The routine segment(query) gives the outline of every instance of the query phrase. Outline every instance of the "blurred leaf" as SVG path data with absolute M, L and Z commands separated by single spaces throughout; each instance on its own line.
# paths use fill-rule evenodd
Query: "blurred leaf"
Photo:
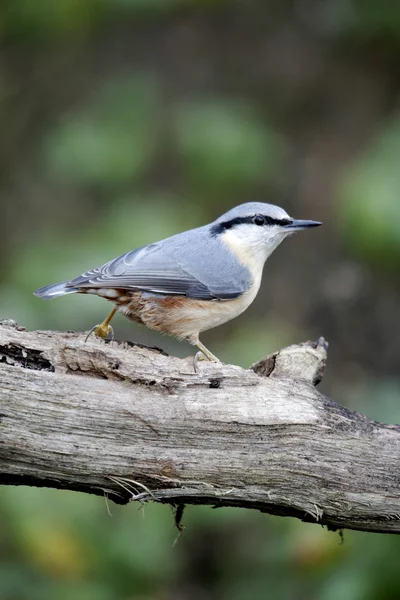
M 183 162 L 189 170 L 190 175 L 196 183 L 206 189 L 211 186 L 234 188 L 239 184 L 246 184 L 268 180 L 274 177 L 279 166 L 282 153 L 282 144 L 278 137 L 250 107 L 239 103 L 213 100 L 188 104 L 178 107 L 176 113 L 176 127 L 177 143 Z
M 76 38 L 83 35 L 98 27 L 107 19 L 111 18 L 117 13 L 150 16 L 156 16 L 176 9 L 195 8 L 199 5 L 213 8 L 230 0 L 3 0 L 0 9 L 0 35 L 5 37 L 24 38 L 24 40 L 36 40 L 42 42 L 46 40 L 54 44 L 69 37 Z
M 326 579 L 322 585 L 320 600 L 336 600 L 340 598 L 344 600 L 364 600 L 375 597 L 371 593 L 371 582 L 370 573 L 367 572 L 362 576 L 351 569 L 341 570 L 333 571 Z
M 24 600 L 51 600 L 57 590 L 57 598 L 78 598 L 84 600 L 119 600 L 137 598 L 144 592 L 143 598 L 153 598 L 165 578 L 176 570 L 175 557 L 171 550 L 171 546 L 176 536 L 171 512 L 168 507 L 157 505 L 145 505 L 144 516 L 133 506 L 118 507 L 110 503 L 112 518 L 108 514 L 103 498 L 62 491 L 20 487 L 16 488 L 7 487 L 0 499 L 0 513 L 3 518 L 0 525 L 1 537 L 4 541 L 4 532 L 10 530 L 14 546 L 12 554 L 19 565 L 19 571 L 15 572 L 11 561 L 7 568 L 8 578 L 2 578 L 0 596 L 3 600 L 5 593 L 20 591 L 21 595 L 15 596 Z M 5 547 L 3 552 L 10 557 L 10 550 Z M 33 589 L 29 589 L 28 581 L 34 581 Z
M 400 152 L 400 117 L 396 117 L 375 141 L 369 152 L 362 157 L 357 164 L 350 168 L 343 182 L 340 192 L 340 202 L 338 214 L 340 226 L 346 242 L 351 249 L 359 256 L 382 269 L 398 269 L 400 262 L 400 205 L 399 200 L 400 178 L 399 158 Z
M 81 577 L 88 569 L 91 565 L 90 555 L 88 547 L 84 547 L 80 536 L 69 528 L 68 529 L 54 522 L 46 523 L 36 519 L 25 523 L 23 531 L 23 544 L 30 561 L 36 564 L 41 569 L 51 575 L 59 577 L 68 577 L 72 578 Z
M 79 112 L 67 116 L 63 123 L 59 124 L 47 140 L 46 147 L 46 159 L 49 169 L 57 176 L 80 183 L 109 185 L 126 182 L 143 173 L 150 161 L 156 140 L 156 127 L 154 119 L 155 106 L 157 101 L 157 91 L 153 83 L 149 79 L 138 77 L 134 79 L 115 81 L 102 90 Z
M 383 38 L 387 42 L 395 42 L 396 44 L 400 42 L 400 3 L 396 0 L 391 0 L 384 2 L 376 2 L 376 0 L 353 0 L 354 20 L 354 25 L 357 32 L 363 36 Z
M 400 3 L 396 0 L 391 0 L 379 3 L 375 0 L 302 0 L 299 4 L 300 14 L 304 20 L 318 30 L 318 34 L 340 37 L 344 36 L 348 39 L 355 41 L 378 40 L 383 43 L 385 48 L 389 45 L 397 46 L 400 41 Z
M 322 567 L 331 565 L 338 562 L 341 563 L 352 550 L 352 546 L 351 542 L 344 545 L 338 532 L 333 532 L 326 536 L 327 531 L 322 528 L 312 526 L 305 528 L 298 522 L 294 522 L 292 529 L 291 542 L 290 547 L 285 550 L 290 553 L 292 564 L 301 570 L 311 572 Z
M 96 0 L 99 2 L 115 10 L 116 9 L 123 8 L 130 9 L 134 11 L 142 11 L 151 12 L 166 11 L 178 7 L 191 6 L 199 0 Z
M 84 32 L 96 25 L 99 14 L 98 0 L 55 0 L 6 0 L 0 9 L 3 19 L 2 32 L 8 36 L 19 36 L 23 35 L 29 38 L 37 38 L 43 41 L 43 35 L 55 41 L 61 35 L 72 34 L 76 36 L 79 32 Z

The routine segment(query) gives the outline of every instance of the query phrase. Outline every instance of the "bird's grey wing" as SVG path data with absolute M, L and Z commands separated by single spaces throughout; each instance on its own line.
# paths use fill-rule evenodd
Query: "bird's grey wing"
M 67 287 L 81 288 L 115 288 L 130 289 L 170 295 L 183 295 L 193 298 L 206 300 L 235 298 L 242 294 L 241 290 L 212 289 L 203 281 L 189 272 L 181 263 L 168 253 L 168 245 L 161 243 L 156 243 L 127 253 L 68 282 Z

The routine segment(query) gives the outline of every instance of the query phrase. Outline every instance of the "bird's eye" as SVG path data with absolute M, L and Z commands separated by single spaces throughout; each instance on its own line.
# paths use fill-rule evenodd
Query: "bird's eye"
M 265 218 L 261 215 L 255 215 L 253 219 L 253 223 L 259 226 L 261 226 L 265 224 Z

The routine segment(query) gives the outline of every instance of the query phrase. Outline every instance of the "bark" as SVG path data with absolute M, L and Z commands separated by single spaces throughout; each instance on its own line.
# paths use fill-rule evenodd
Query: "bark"
M 286 348 L 264 359 L 247 370 L 231 365 L 200 363 L 200 373 L 193 373 L 192 357 L 184 360 L 167 356 L 161 351 L 127 343 L 105 342 L 92 337 L 85 343 L 83 334 L 35 331 L 30 333 L 10 321 L 3 321 L 0 327 L 0 483 L 53 487 L 107 495 L 116 502 L 125 503 L 131 500 L 164 502 L 180 507 L 186 504 L 203 504 L 252 508 L 276 515 L 292 516 L 336 529 L 346 528 L 383 532 L 400 532 L 400 426 L 375 422 L 324 397 L 314 388 L 322 377 L 327 351 L 324 339 Z

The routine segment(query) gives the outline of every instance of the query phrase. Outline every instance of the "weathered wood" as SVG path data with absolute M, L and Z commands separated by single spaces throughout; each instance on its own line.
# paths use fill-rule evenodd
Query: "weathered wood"
M 259 362 L 250 371 L 228 365 L 200 363 L 200 374 L 193 373 L 192 358 L 183 360 L 167 356 L 159 351 L 125 343 L 106 343 L 93 337 L 85 344 L 83 333 L 30 332 L 4 321 L 0 328 L 0 483 L 63 488 L 108 496 L 118 502 L 154 500 L 176 504 L 205 504 L 253 508 L 273 514 L 291 516 L 337 528 L 347 528 L 384 532 L 400 532 L 400 426 L 379 424 L 322 396 L 313 385 L 321 379 L 326 359 L 325 342 L 289 347 Z

